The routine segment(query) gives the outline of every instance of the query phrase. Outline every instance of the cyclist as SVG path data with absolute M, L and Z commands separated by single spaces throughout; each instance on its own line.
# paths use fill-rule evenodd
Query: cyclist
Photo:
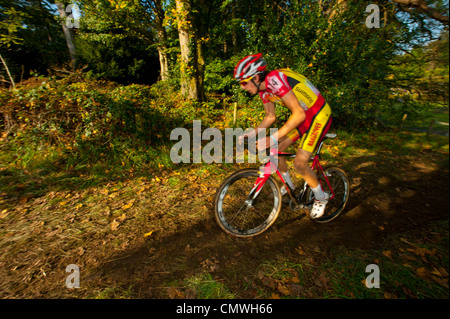
M 234 78 L 239 82 L 242 89 L 254 95 L 259 94 L 262 100 L 265 113 L 265 117 L 252 133 L 256 135 L 257 129 L 261 128 L 266 129 L 276 121 L 275 110 L 275 103 L 280 103 L 287 107 L 292 113 L 286 123 L 274 134 L 258 141 L 258 150 L 262 151 L 268 147 L 275 147 L 278 143 L 278 150 L 283 151 L 300 138 L 300 146 L 294 161 L 294 167 L 302 176 L 314 192 L 315 200 L 310 214 L 311 218 L 318 218 L 322 216 L 329 198 L 329 194 L 323 191 L 315 173 L 308 164 L 310 158 L 318 143 L 329 129 L 332 121 L 331 108 L 313 84 L 304 76 L 289 69 L 278 69 L 270 72 L 266 70 L 267 64 L 260 53 L 244 57 L 236 66 L 234 70 Z M 289 173 L 285 158 L 280 157 L 278 160 L 280 173 L 291 188 L 295 189 Z M 287 193 L 284 184 L 282 190 L 283 195 Z

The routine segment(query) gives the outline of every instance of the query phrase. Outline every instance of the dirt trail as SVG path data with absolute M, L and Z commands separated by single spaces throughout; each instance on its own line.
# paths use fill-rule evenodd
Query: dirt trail
M 355 157 L 342 164 L 351 179 L 351 195 L 345 215 L 328 224 L 316 224 L 300 213 L 292 213 L 286 205 L 273 227 L 261 236 L 249 239 L 230 238 L 220 231 L 213 218 L 213 206 L 209 195 L 219 184 L 220 176 L 204 177 L 212 185 L 205 187 L 190 176 L 185 178 L 194 180 L 182 192 L 188 196 L 182 200 L 169 187 L 156 189 L 150 187 L 150 181 L 140 181 L 141 191 L 125 191 L 127 184 L 122 182 L 121 187 L 106 185 L 98 190 L 99 194 L 88 202 L 82 202 L 82 206 L 68 207 L 64 216 L 56 221 L 54 214 L 62 209 L 64 201 L 49 203 L 51 195 L 25 200 L 4 197 L 2 206 L 15 208 L 14 218 L 4 217 L 1 225 L 0 298 L 85 298 L 100 297 L 167 298 L 169 283 L 176 283 L 203 270 L 207 271 L 222 279 L 238 298 L 253 298 L 249 291 L 241 289 L 243 281 L 254 276 L 261 264 L 278 256 L 289 255 L 300 245 L 307 251 L 319 251 L 323 256 L 340 247 L 368 250 L 380 247 L 388 235 L 395 234 L 412 233 L 419 237 L 427 235 L 431 221 L 448 220 L 449 171 L 447 162 L 440 164 L 430 161 L 434 155 L 426 151 L 414 157 L 393 157 L 369 156 Z M 69 290 L 65 286 L 65 267 L 70 264 L 79 264 L 81 272 L 81 288 Z M 69 190 L 65 193 L 68 199 L 83 195 L 81 191 Z M 116 230 L 111 224 L 115 220 Z

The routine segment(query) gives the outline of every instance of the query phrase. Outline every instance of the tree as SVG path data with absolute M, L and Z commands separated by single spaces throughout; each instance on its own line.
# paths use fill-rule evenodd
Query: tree
M 180 71 L 181 91 L 182 95 L 194 100 L 204 100 L 203 81 L 204 60 L 203 53 L 203 46 L 201 38 L 199 36 L 199 29 L 195 29 L 199 21 L 195 21 L 195 16 L 193 13 L 193 5 L 194 1 L 190 0 L 176 0 L 176 9 L 174 12 L 176 16 L 176 23 L 178 30 L 181 54 L 180 65 Z
M 12 44 L 20 44 L 23 40 L 17 34 L 18 29 L 22 28 L 21 21 L 24 16 L 27 16 L 23 12 L 19 12 L 15 10 L 12 6 L 11 8 L 5 8 L 4 15 L 3 19 L 0 22 L 0 30 L 8 32 L 2 32 L 0 39 L 0 47 L 10 48 Z M 0 59 L 6 71 L 11 83 L 13 87 L 15 87 L 15 83 L 7 64 L 2 55 L 0 53 Z
M 168 41 L 167 33 L 164 25 L 165 15 L 163 4 L 161 0 L 145 0 L 141 3 L 146 9 L 149 14 L 149 19 L 154 21 L 154 26 L 156 30 L 158 45 L 157 43 L 157 48 L 159 57 L 160 67 L 160 74 L 161 80 L 166 81 L 169 77 L 169 62 L 167 41 Z
M 409 13 L 413 13 L 424 14 L 431 18 L 436 20 L 446 25 L 450 24 L 449 23 L 448 8 L 448 0 L 446 6 L 443 1 L 439 1 L 411 0 L 391 0 L 398 5 L 399 9 Z
M 63 64 L 67 59 L 67 50 L 64 50 L 64 37 L 61 31 L 61 27 L 55 19 L 54 9 L 50 1 L 28 0 L 30 1 L 0 0 L 0 52 L 5 61 L 7 62 L 12 76 L 16 81 L 28 78 L 33 71 L 40 74 L 48 74 L 49 70 L 54 66 Z
M 131 1 L 115 0 L 108 1 L 100 0 L 87 0 L 80 3 L 82 15 L 78 37 L 78 52 L 83 63 L 88 64 L 88 72 L 112 80 L 125 83 L 131 82 L 152 84 L 157 80 L 158 64 L 155 49 L 155 32 L 153 12 L 150 7 L 142 5 L 143 1 L 135 0 Z
M 423 107 L 440 105 L 448 108 L 449 90 L 449 63 L 448 59 L 449 55 L 449 43 L 448 30 L 444 30 L 438 40 L 431 42 L 425 46 L 415 48 L 404 54 L 396 56 L 391 63 L 394 70 L 389 80 L 391 86 L 396 93 L 396 96 L 405 100 L 420 102 Z
M 70 56 L 72 69 L 75 72 L 77 68 L 77 62 L 75 46 L 74 41 L 74 35 L 73 26 L 68 25 L 67 18 L 73 15 L 72 10 L 72 5 L 66 2 L 55 2 L 61 19 L 61 24 L 66 41 Z M 69 13 L 69 15 L 66 14 Z

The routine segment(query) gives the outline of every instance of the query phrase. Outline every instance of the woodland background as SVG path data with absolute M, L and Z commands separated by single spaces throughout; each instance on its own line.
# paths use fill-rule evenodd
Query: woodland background
M 448 298 L 448 201 L 449 5 L 447 0 L 208 0 L 104 0 L 44 1 L 0 0 L 0 298 Z M 221 233 L 213 219 L 214 194 L 223 179 L 238 168 L 233 164 L 174 164 L 170 158 L 170 131 L 181 126 L 191 130 L 193 120 L 202 120 L 202 128 L 251 127 L 265 115 L 259 98 L 246 95 L 233 80 L 233 68 L 244 55 L 262 52 L 270 68 L 288 67 L 307 76 L 328 100 L 333 110 L 333 131 L 339 134 L 323 148 L 323 164 L 341 166 L 350 175 L 351 195 L 344 214 L 328 225 L 319 226 L 284 207 L 275 226 L 262 236 L 246 241 L 234 240 Z M 368 290 L 364 285 L 366 265 L 376 263 L 382 271 L 381 288 Z M 81 266 L 81 288 L 69 290 L 64 284 L 69 263 Z M 379 7 L 379 28 L 368 28 L 372 12 L 365 12 L 370 3 Z M 277 108 L 278 128 L 289 115 L 284 108 Z

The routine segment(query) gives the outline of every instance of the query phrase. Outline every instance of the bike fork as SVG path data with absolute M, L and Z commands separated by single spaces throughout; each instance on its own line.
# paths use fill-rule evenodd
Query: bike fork
M 264 175 L 260 177 L 256 180 L 256 181 L 248 196 L 247 195 L 247 200 L 244 202 L 248 205 L 247 206 L 251 207 L 261 191 L 264 185 L 270 176 L 271 175 Z

